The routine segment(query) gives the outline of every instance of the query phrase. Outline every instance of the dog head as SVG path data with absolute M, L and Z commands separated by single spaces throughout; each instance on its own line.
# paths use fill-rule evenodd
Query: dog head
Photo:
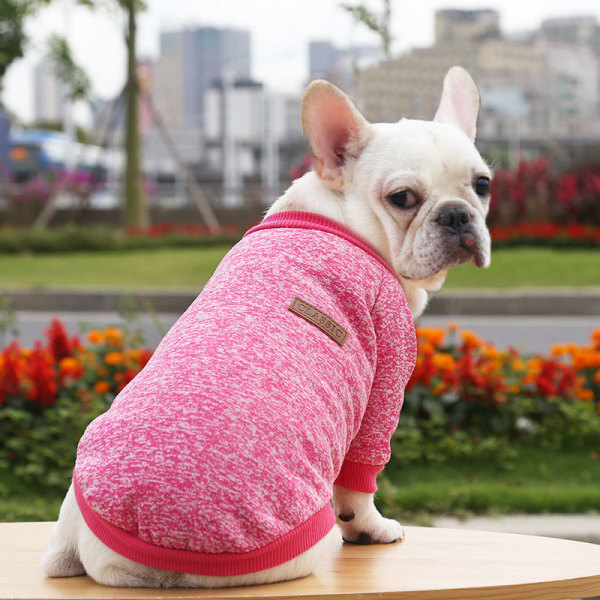
M 396 123 L 370 124 L 360 113 L 343 92 L 325 81 L 313 82 L 305 94 L 302 111 L 302 122 L 313 156 L 314 172 L 328 193 L 317 195 L 321 206 L 302 207 L 335 218 L 369 241 L 388 261 L 403 284 L 414 314 L 423 311 L 427 296 L 425 291 L 440 289 L 449 267 L 471 261 L 478 267 L 487 267 L 490 261 L 490 237 L 484 221 L 489 207 L 490 170 L 474 146 L 479 96 L 473 80 L 461 67 L 453 67 L 445 77 L 440 105 L 433 121 L 403 120 Z

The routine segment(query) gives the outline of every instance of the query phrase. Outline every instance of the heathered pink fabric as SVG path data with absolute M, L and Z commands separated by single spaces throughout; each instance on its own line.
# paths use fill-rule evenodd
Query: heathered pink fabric
M 169 570 L 208 575 L 237 575 L 276 566 L 307 550 L 330 530 L 335 520 L 330 503 L 333 482 L 363 492 L 376 491 L 375 477 L 390 457 L 390 438 L 397 425 L 404 389 L 417 360 L 414 326 L 401 286 L 383 259 L 350 231 L 331 220 L 307 213 L 289 212 L 266 218 L 227 254 L 200 295 L 167 334 L 142 372 L 120 393 L 109 410 L 90 425 L 80 441 L 74 475 L 76 495 L 85 520 L 98 537 L 117 552 L 140 563 Z M 342 347 L 313 324 L 288 310 L 295 296 L 317 307 L 349 331 Z

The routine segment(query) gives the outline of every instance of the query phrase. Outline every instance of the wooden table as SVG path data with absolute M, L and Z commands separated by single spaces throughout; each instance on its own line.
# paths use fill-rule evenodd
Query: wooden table
M 296 581 L 260 586 L 214 590 L 163 590 L 103 587 L 84 577 L 46 580 L 39 566 L 48 538 L 51 523 L 22 523 L 18 524 L 0 524 L 0 599 L 148 599 L 220 599 L 243 598 L 280 599 L 305 598 L 329 600 L 336 598 L 354 599 L 449 600 L 483 599 L 488 600 L 546 600 L 589 597 L 600 594 L 600 545 L 529 536 L 444 529 L 408 527 L 405 543 L 377 546 L 339 545 L 313 575 Z

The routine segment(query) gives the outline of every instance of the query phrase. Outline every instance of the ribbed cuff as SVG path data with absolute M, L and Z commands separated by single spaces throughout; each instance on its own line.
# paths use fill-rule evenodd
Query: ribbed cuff
M 75 496 L 85 522 L 100 541 L 119 554 L 131 560 L 154 568 L 185 573 L 215 576 L 226 576 L 243 575 L 277 566 L 298 556 L 312 547 L 328 533 L 335 525 L 335 517 L 332 506 L 329 502 L 307 520 L 291 531 L 266 546 L 252 551 L 237 553 L 204 553 L 160 547 L 148 543 L 109 523 L 94 512 L 86 502 L 82 491 L 74 478 Z
M 377 489 L 376 479 L 378 473 L 382 471 L 385 465 L 369 465 L 345 460 L 342 465 L 340 472 L 334 484 L 352 490 L 365 493 L 374 493 Z

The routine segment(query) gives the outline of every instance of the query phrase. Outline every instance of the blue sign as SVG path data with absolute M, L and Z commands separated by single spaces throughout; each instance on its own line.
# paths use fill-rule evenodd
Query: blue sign
M 9 159 L 9 141 L 10 121 L 7 114 L 6 114 L 0 110 L 0 181 L 8 179 L 10 174 Z

